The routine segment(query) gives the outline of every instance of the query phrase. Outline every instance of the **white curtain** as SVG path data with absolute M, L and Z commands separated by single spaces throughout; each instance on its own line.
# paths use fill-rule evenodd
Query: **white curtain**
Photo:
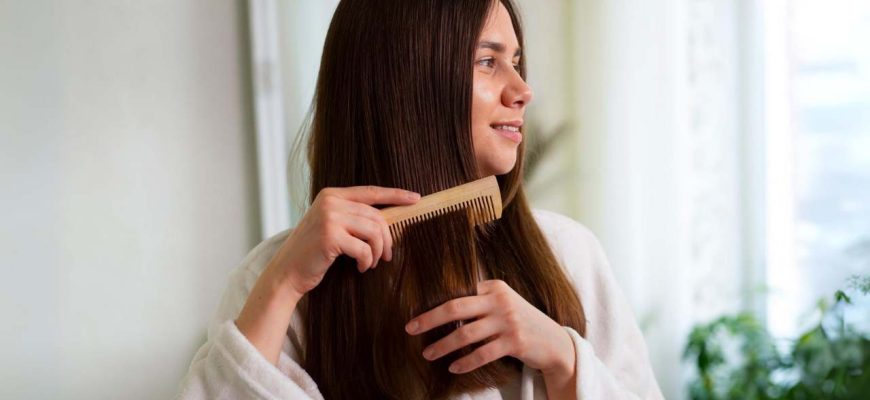
M 686 375 L 680 358 L 690 326 L 725 312 L 758 307 L 745 289 L 753 286 L 760 272 L 755 240 L 761 227 L 756 224 L 759 181 L 753 173 L 756 153 L 744 151 L 764 142 L 752 139 L 751 109 L 744 78 L 752 73 L 743 69 L 753 58 L 752 49 L 739 46 L 753 28 L 753 10 L 739 7 L 743 3 L 720 0 L 635 0 L 607 1 L 573 0 L 565 23 L 574 45 L 570 84 L 575 93 L 571 115 L 579 126 L 574 147 L 576 196 L 566 211 L 591 228 L 601 240 L 620 284 L 631 302 L 647 339 L 656 374 L 667 398 L 683 398 Z
M 749 45 L 758 29 L 756 13 L 749 3 L 714 0 L 596 1 L 520 0 L 526 24 L 531 85 L 539 96 L 529 111 L 547 120 L 567 120 L 575 127 L 571 149 L 553 154 L 544 169 L 528 186 L 549 189 L 532 191 L 534 205 L 568 214 L 588 226 L 601 238 L 618 280 L 632 304 L 648 342 L 656 373 L 667 398 L 683 398 L 686 376 L 681 354 L 690 326 L 738 309 L 764 310 L 750 290 L 763 276 L 759 239 L 763 233 L 762 217 L 763 189 L 759 168 L 763 142 L 757 125 L 759 97 L 753 82 L 757 48 Z M 551 177 L 565 171 L 556 182 Z

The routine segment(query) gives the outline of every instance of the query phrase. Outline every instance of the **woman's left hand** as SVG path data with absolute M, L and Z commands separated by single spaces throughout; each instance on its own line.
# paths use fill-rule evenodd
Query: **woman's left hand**
M 466 373 L 505 356 L 515 357 L 530 367 L 541 370 L 544 375 L 570 377 L 574 375 L 575 355 L 574 344 L 566 330 L 548 316 L 530 304 L 502 280 L 489 280 L 478 283 L 478 295 L 458 298 L 446 302 L 412 319 L 405 327 L 408 334 L 417 335 L 452 321 L 478 319 L 460 327 L 448 335 L 427 347 L 423 353 L 425 359 L 432 361 L 463 347 L 491 338 L 495 339 L 476 349 L 471 353 L 451 364 L 449 370 L 454 373 Z

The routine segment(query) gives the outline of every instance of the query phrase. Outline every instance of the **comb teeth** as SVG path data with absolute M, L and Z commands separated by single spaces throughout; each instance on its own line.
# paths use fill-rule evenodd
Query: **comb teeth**
M 404 229 L 411 225 L 453 212 L 465 210 L 471 223 L 475 226 L 501 218 L 501 196 L 495 176 L 485 178 L 426 196 L 414 205 L 393 207 L 381 210 L 388 222 L 391 235 L 398 241 Z
M 466 210 L 473 225 L 479 225 L 500 218 L 502 209 L 501 195 L 495 175 L 484 178 L 425 196 L 414 205 L 390 207 L 380 210 L 387 221 L 392 236 L 396 239 L 400 238 L 404 229 L 413 224 L 428 220 L 452 212 Z
M 427 212 L 402 220 L 395 222 L 389 225 L 389 229 L 392 236 L 397 240 L 402 236 L 402 232 L 409 226 L 421 222 L 429 220 L 449 213 L 466 210 L 472 225 L 475 226 L 492 221 L 498 218 L 497 214 L 493 206 L 491 199 L 487 196 L 473 198 L 470 200 L 440 208 Z

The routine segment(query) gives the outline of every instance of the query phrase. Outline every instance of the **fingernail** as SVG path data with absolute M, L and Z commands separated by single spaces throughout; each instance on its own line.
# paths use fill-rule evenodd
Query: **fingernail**
M 449 371 L 452 373 L 458 373 L 462 370 L 461 369 L 458 365 L 454 364 L 453 364 L 449 367 Z
M 433 350 L 430 348 L 426 348 L 423 353 L 423 357 L 427 359 L 427 360 L 431 360 L 431 359 L 433 355 Z
M 409 333 L 415 333 L 417 330 L 419 326 L 418 322 L 414 321 L 406 325 L 406 331 Z
M 410 192 L 407 194 L 407 198 L 410 200 L 417 200 L 422 196 L 418 193 L 414 192 Z

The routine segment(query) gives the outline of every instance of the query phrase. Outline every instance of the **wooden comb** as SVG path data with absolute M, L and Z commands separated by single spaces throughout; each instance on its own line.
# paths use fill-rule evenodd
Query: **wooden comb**
M 417 222 L 425 221 L 455 210 L 468 209 L 472 224 L 476 226 L 500 218 L 502 213 L 501 195 L 496 177 L 492 175 L 487 177 L 424 196 L 414 205 L 388 207 L 380 211 L 387 221 L 390 232 L 394 239 L 398 239 L 406 227 Z

